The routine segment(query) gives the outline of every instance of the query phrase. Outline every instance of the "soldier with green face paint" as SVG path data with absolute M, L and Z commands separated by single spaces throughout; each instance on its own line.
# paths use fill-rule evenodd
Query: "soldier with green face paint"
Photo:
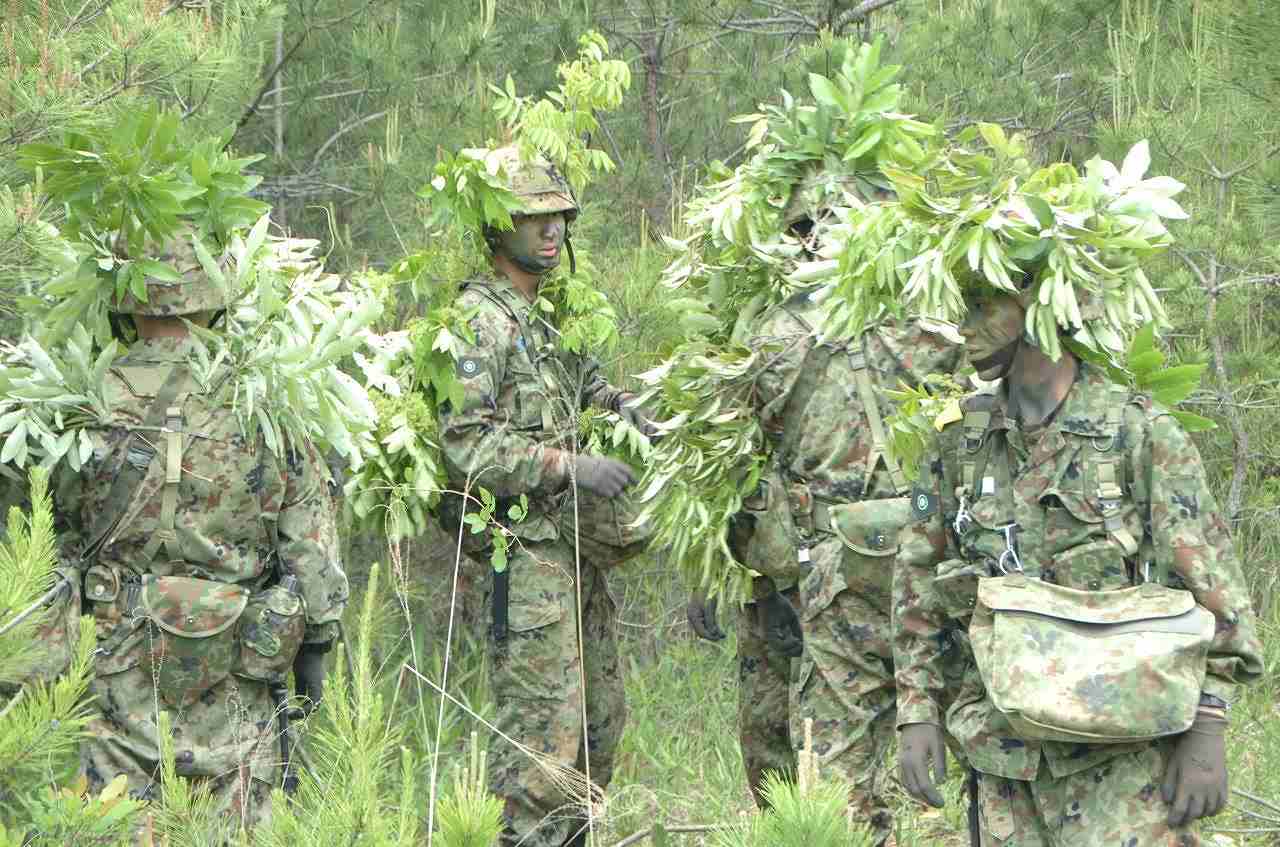
M 1169 410 L 1109 380 L 1105 372 L 1065 350 L 1055 361 L 1024 333 L 1031 289 L 1019 294 L 976 285 L 965 293 L 962 336 L 978 374 L 999 384 L 965 401 L 963 417 L 945 426 L 926 449 L 894 577 L 894 630 L 902 781 L 909 794 L 937 807 L 943 804 L 936 783 L 945 774 L 944 726 L 958 741 L 975 773 L 977 832 L 983 846 L 1064 847 L 1087 844 L 1187 847 L 1202 843 L 1192 822 L 1219 812 L 1228 800 L 1224 737 L 1229 707 L 1241 685 L 1255 681 L 1262 672 L 1261 652 L 1246 583 L 1196 448 Z M 1208 659 L 1199 658 L 1203 684 L 1186 692 L 1152 671 L 1135 694 L 1101 670 L 1108 649 L 1101 637 L 1115 603 L 1185 597 L 1187 591 L 1207 619 Z M 983 667 L 997 589 L 1062 600 L 1065 619 L 1021 617 L 1023 624 L 1045 653 L 1074 626 L 1093 626 L 1092 654 L 1062 657 L 1046 674 L 1067 678 L 1080 671 L 1082 682 L 1063 696 L 1047 694 L 1054 680 L 1044 674 L 1000 677 L 1001 694 L 1023 694 L 1027 703 L 1050 697 L 1078 732 L 1038 729 L 989 689 L 1001 668 Z M 1143 648 L 1157 661 L 1159 643 L 1186 636 L 1189 617 L 1129 615 L 1118 623 L 1144 629 Z M 942 663 L 950 655 L 968 669 L 957 686 L 943 678 Z M 1152 714 L 1185 715 L 1190 726 L 1162 718 L 1154 731 L 1138 728 Z M 1133 728 L 1133 735 L 1107 735 L 1110 727 Z
M 485 593 L 494 618 L 487 646 L 499 734 L 490 737 L 490 789 L 505 802 L 502 844 L 547 847 L 585 843 L 589 818 L 585 789 L 566 791 L 547 769 L 577 769 L 598 786 L 608 786 L 625 720 L 625 707 L 616 638 L 616 608 L 603 571 L 580 544 L 573 525 L 559 518 L 575 499 L 609 501 L 633 482 L 632 470 L 621 461 L 575 452 L 579 412 L 591 405 L 619 412 L 645 427 L 641 413 L 624 405 L 628 396 L 607 383 L 594 360 L 561 349 L 558 332 L 535 304 L 544 276 L 559 265 L 578 208 L 566 182 L 546 159 L 522 161 L 514 147 L 494 151 L 519 202 L 511 230 L 486 229 L 494 275 L 465 284 L 458 306 L 475 311 L 470 324 L 475 336 L 458 357 L 457 375 L 464 388 L 461 406 L 446 405 L 440 413 L 443 454 L 453 491 L 484 487 L 499 499 L 496 515 L 514 537 L 505 571 L 493 572 Z M 476 508 L 447 493 L 442 507 L 446 525 L 456 527 L 463 511 Z M 511 520 L 508 509 L 524 497 L 529 507 L 522 520 Z M 486 548 L 468 549 L 478 562 L 488 563 Z
M 103 420 L 84 429 L 93 453 L 78 472 L 60 463 L 52 486 L 61 546 L 82 571 L 84 607 L 97 623 L 91 710 L 80 769 L 94 794 L 123 774 L 132 797 L 153 798 L 159 793 L 160 748 L 158 712 L 169 713 L 177 773 L 208 790 L 229 838 L 268 819 L 272 789 L 282 784 L 277 698 L 292 670 L 298 698 L 293 705 L 314 706 L 322 696 L 325 654 L 336 638 L 349 587 L 341 565 L 327 469 L 312 443 L 291 443 L 273 453 L 260 432 L 243 433 L 233 406 L 235 385 L 228 370 L 208 383 L 197 380 L 187 365 L 197 351 L 187 323 L 207 325 L 227 307 L 227 294 L 204 272 L 192 248 L 195 231 L 184 231 L 150 255 L 176 270 L 180 280 L 146 279 L 146 300 L 129 293 L 108 307 L 136 330 L 137 340 L 108 370 L 103 391 L 110 409 Z M 216 258 L 222 251 L 211 241 L 204 244 Z

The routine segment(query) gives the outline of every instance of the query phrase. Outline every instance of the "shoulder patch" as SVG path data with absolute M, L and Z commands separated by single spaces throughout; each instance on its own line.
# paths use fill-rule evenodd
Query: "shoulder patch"
M 911 504 L 911 518 L 913 522 L 923 521 L 938 511 L 939 504 L 937 495 L 916 485 L 910 494 Z
M 471 378 L 476 376 L 481 371 L 481 364 L 480 360 L 474 357 L 462 357 L 457 362 L 457 371 L 459 376 L 463 378 Z

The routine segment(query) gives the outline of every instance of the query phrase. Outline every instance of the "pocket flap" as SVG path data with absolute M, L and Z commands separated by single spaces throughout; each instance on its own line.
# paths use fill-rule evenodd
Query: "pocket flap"
M 522 632 L 540 628 L 555 623 L 561 619 L 563 612 L 559 603 L 555 602 L 527 602 L 519 603 L 511 602 L 508 608 L 508 629 L 513 632 Z
M 187 577 L 157 577 L 149 575 L 143 578 L 140 602 L 147 615 L 160 629 L 177 636 L 188 638 L 204 638 L 219 634 L 235 623 L 245 609 L 249 596 L 247 589 L 237 585 Z
M 1022 576 L 981 578 L 978 589 L 979 604 L 995 611 L 1025 612 L 1070 621 L 1098 624 L 1114 624 L 1182 616 L 1196 607 L 1194 596 L 1189 592 L 1149 583 L 1129 588 L 1109 591 L 1083 591 Z
M 874 557 L 886 557 L 895 555 L 899 548 L 899 533 L 909 518 L 910 502 L 908 498 L 893 498 L 835 505 L 829 508 L 830 521 L 833 531 L 847 547 L 862 555 Z

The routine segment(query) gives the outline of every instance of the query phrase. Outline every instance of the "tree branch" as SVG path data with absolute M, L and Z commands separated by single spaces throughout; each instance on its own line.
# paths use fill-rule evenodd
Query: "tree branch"
M 859 5 L 840 14 L 833 23 L 832 31 L 839 33 L 850 24 L 864 21 L 874 12 L 898 2 L 898 0 L 865 0 Z
M 382 110 L 347 123 L 338 128 L 321 146 L 313 156 L 311 164 L 312 169 L 317 167 L 320 159 L 329 148 L 345 134 L 363 125 L 383 117 L 387 114 L 388 110 Z

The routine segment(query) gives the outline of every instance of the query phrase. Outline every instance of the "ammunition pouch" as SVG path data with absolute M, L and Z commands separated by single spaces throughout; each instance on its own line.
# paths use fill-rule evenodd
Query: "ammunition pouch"
M 280 585 L 273 585 L 251 596 L 239 620 L 239 664 L 233 671 L 238 675 L 272 684 L 285 682 L 304 639 L 306 626 L 305 603 L 300 595 Z
M 576 502 L 571 491 L 563 497 L 556 517 L 562 538 L 571 545 L 576 536 L 582 560 L 603 569 L 615 567 L 639 554 L 647 548 L 653 532 L 651 524 L 636 525 L 641 510 L 630 492 L 626 491 L 613 498 L 605 498 L 579 487 Z
M 237 585 L 187 577 L 161 577 L 147 575 L 142 578 L 138 605 L 148 624 L 149 646 L 146 659 L 160 697 L 171 706 L 181 707 L 193 704 L 207 691 L 223 681 L 237 665 L 239 650 L 234 626 L 248 605 L 250 591 Z

